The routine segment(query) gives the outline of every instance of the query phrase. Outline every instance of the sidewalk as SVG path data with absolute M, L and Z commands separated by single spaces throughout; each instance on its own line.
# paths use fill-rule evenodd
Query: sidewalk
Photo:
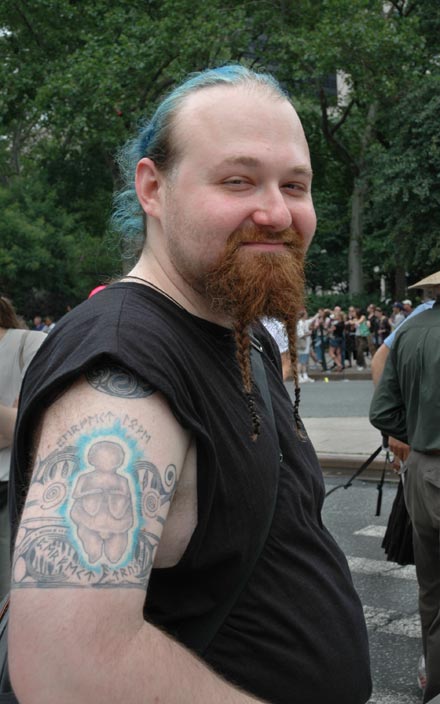
M 382 443 L 381 433 L 369 423 L 368 417 L 341 417 L 304 418 L 303 422 L 316 451 L 324 474 L 350 474 L 355 472 L 371 455 Z M 359 371 L 355 366 L 346 369 L 342 372 L 323 371 L 312 369 L 309 373 L 310 377 L 321 382 L 328 380 L 328 383 L 358 380 L 371 380 L 369 361 L 365 369 Z M 383 449 L 362 474 L 363 479 L 378 479 L 384 467 L 386 453 Z M 391 469 L 386 471 L 386 479 L 391 481 L 397 479 L 395 473 Z
M 370 425 L 368 418 L 360 417 L 349 418 L 345 417 L 326 418 L 304 418 L 303 422 L 316 451 L 323 470 L 334 470 L 346 473 L 353 472 L 360 467 L 381 444 L 381 434 Z M 375 477 L 383 468 L 386 454 L 382 450 L 365 471 L 365 476 L 371 476 L 372 471 Z M 394 472 L 390 472 L 391 477 Z

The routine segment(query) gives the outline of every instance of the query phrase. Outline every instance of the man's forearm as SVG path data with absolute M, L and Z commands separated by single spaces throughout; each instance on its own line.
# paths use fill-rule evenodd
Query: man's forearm
M 29 645 L 27 657 L 23 652 L 18 659 L 13 657 L 10 664 L 12 683 L 20 704 L 38 704 L 43 701 L 47 704 L 75 704 L 79 701 L 84 704 L 171 704 L 269 704 L 264 700 L 258 699 L 236 688 L 220 677 L 195 655 L 150 624 L 144 623 L 135 636 L 128 641 L 114 638 L 115 628 L 110 627 L 107 642 L 100 646 L 91 639 L 92 633 L 84 634 L 84 641 L 78 632 L 77 647 L 60 653 L 60 642 L 54 643 L 53 651 L 40 641 L 40 654 L 33 654 Z M 22 676 L 21 667 L 28 673 L 26 677 Z

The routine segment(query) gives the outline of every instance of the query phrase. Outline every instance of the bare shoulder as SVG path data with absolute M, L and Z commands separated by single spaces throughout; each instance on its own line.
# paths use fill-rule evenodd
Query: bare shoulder
M 105 365 L 90 370 L 47 410 L 41 423 L 35 448 L 32 476 L 15 546 L 11 586 L 18 591 L 33 588 L 98 588 L 120 587 L 146 590 L 153 562 L 190 443 L 190 437 L 173 416 L 164 397 L 147 383 L 121 367 Z

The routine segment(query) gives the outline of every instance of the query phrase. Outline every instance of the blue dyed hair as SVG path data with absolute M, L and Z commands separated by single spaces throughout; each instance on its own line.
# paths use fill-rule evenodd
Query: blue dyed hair
M 222 85 L 245 85 L 264 88 L 276 96 L 289 100 L 288 96 L 273 76 L 265 73 L 257 73 L 239 65 L 228 65 L 221 67 L 207 70 L 189 75 L 188 79 L 174 89 L 162 100 L 150 120 L 142 124 L 136 137 L 128 142 L 121 151 L 118 160 L 124 184 L 121 190 L 115 196 L 112 222 L 114 229 L 118 231 L 124 239 L 139 248 L 145 236 L 144 213 L 139 203 L 135 189 L 135 177 L 136 165 L 141 158 L 148 157 L 153 160 L 159 169 L 166 173 L 175 165 L 179 157 L 179 150 L 172 133 L 174 120 L 185 99 L 194 92 L 207 88 Z

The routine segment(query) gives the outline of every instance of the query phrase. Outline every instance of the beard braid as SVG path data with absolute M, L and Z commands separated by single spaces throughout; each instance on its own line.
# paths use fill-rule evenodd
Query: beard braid
M 304 293 L 304 260 L 305 252 L 302 238 L 293 228 L 276 233 L 268 233 L 256 227 L 239 229 L 230 236 L 222 259 L 207 275 L 204 280 L 205 293 L 210 300 L 213 311 L 228 315 L 233 321 L 236 346 L 236 355 L 242 378 L 243 386 L 252 420 L 252 438 L 256 439 L 259 433 L 260 423 L 252 392 L 252 378 L 250 356 L 250 325 L 262 317 L 276 318 L 286 325 L 295 386 L 294 420 L 297 427 L 299 419 L 299 390 L 296 347 L 296 327 L 299 310 L 303 307 Z M 269 241 L 284 242 L 284 252 L 250 252 L 240 246 L 244 243 Z

